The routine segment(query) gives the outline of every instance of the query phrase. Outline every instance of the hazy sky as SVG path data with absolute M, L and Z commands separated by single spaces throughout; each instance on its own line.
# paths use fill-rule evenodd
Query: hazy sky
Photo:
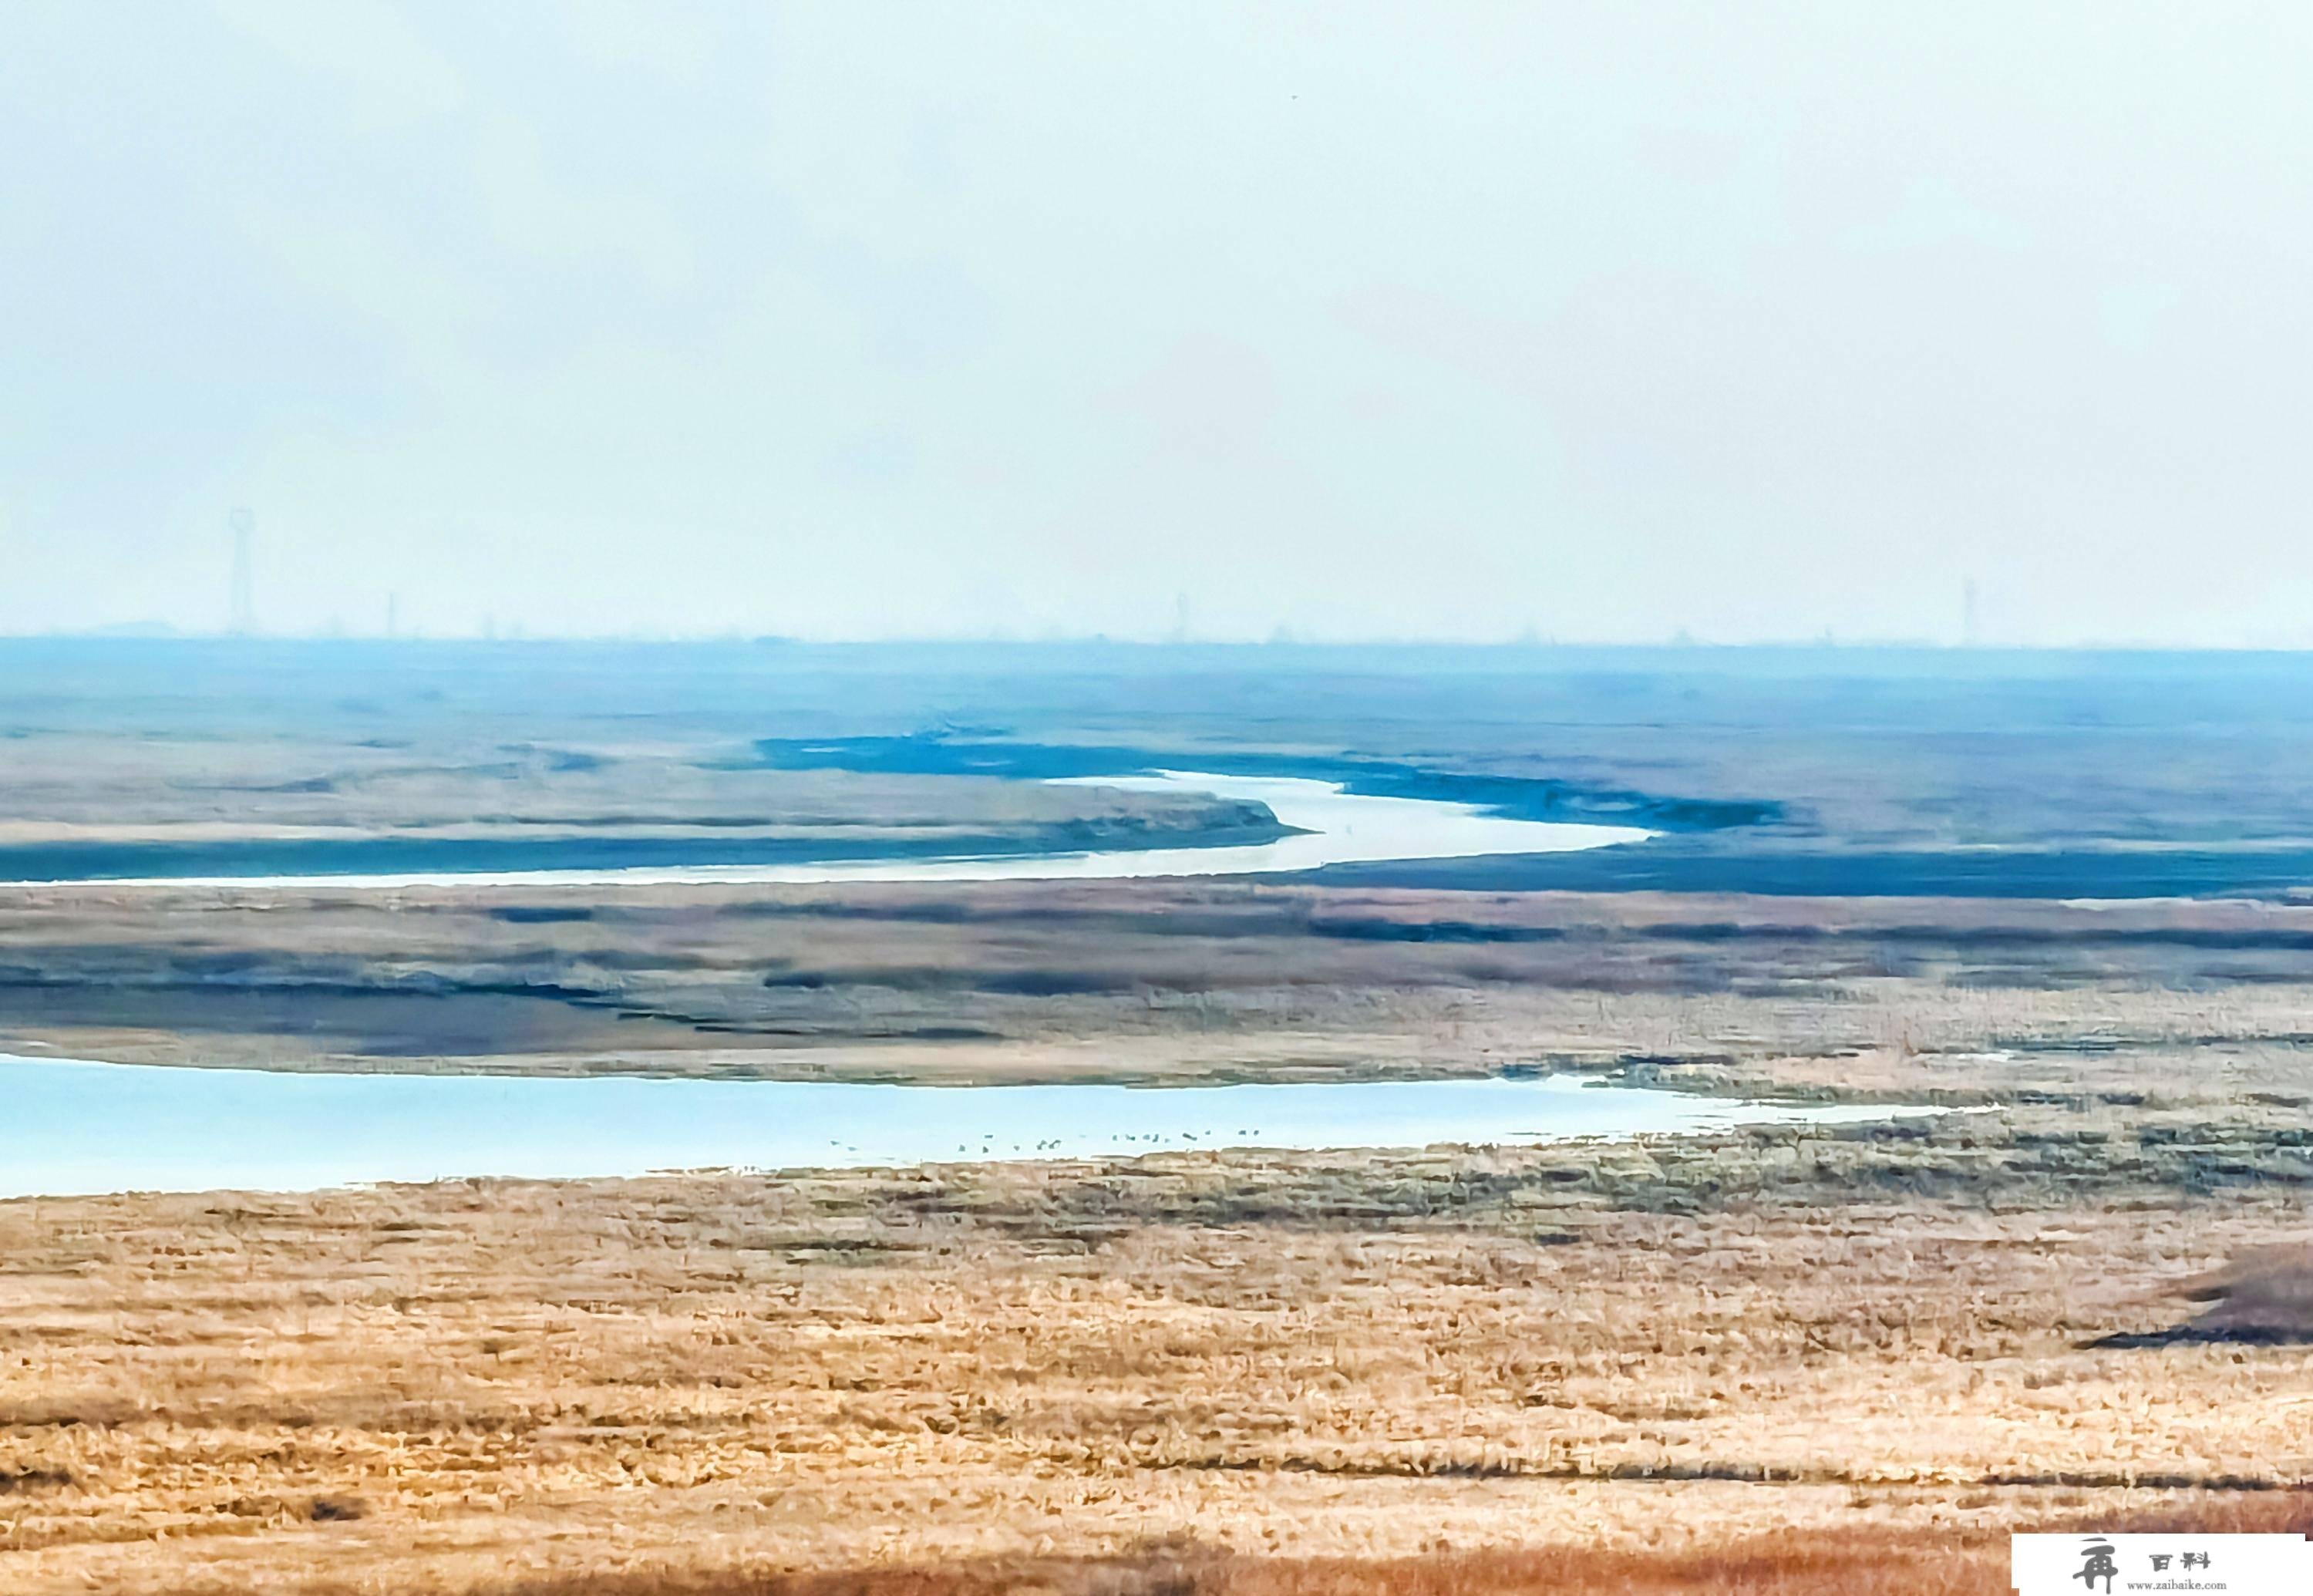
M 231 507 L 257 514 L 256 606 L 266 630 L 381 630 L 394 592 L 405 630 L 886 636 L 972 633 L 1348 637 L 1957 638 L 1971 573 L 1986 640 L 2313 641 L 2313 6 L 2198 4 L 136 4 L 13 0 L 0 11 L 0 630 L 225 621 Z

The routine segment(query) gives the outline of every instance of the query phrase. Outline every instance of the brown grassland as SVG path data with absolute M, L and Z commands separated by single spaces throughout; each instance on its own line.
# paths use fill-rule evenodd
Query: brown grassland
M 2153 1512 L 2296 1512 L 2313 1466 L 2313 1369 L 2299 1345 L 2197 1320 L 2171 1293 L 2218 1262 L 2305 1227 L 2293 1191 L 2190 1201 L 2182 1160 L 2134 1150 L 2112 1179 L 2081 1179 L 2062 1138 L 2028 1116 L 1965 1116 L 1925 1131 L 1752 1131 L 1708 1142 L 1335 1159 L 1210 1154 L 1086 1164 L 576 1185 L 466 1183 L 291 1198 L 200 1195 L 0 1204 L 6 1358 L 0 1378 L 0 1550 L 11 1591 L 710 1590 L 777 1574 L 1090 1557 L 1069 1580 L 1140 1579 L 1159 1561 L 1195 1590 L 1349 1589 L 1324 1561 L 1542 1548 L 1523 1583 L 1549 1589 L 1556 1557 L 1665 1572 L 1707 1559 L 1765 1557 L 1779 1590 L 1827 1589 L 1805 1570 L 1899 1548 L 1977 1590 L 1989 1539 L 2014 1524 Z M 1376 1589 L 1448 1589 L 1465 1558 Z M 2216 1156 L 2269 1158 L 2246 1135 Z

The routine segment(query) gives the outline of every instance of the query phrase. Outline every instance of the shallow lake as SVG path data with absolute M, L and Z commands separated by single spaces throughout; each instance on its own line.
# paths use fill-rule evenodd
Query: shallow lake
M 1525 1142 L 1697 1131 L 1746 1123 L 1852 1123 L 1927 1110 L 1732 1102 L 1660 1091 L 1584 1085 L 1566 1077 L 1152 1088 L 1063 1084 L 952 1088 L 785 1081 L 313 1073 L 116 1064 L 0 1055 L 0 1196 L 228 1188 L 282 1191 L 462 1177 L 608 1177 L 679 1168 L 844 1168 L 1250 1147 L 1307 1150 Z

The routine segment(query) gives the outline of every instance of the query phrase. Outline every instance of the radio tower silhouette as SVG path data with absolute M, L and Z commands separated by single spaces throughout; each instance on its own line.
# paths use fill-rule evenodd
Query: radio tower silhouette
M 248 636 L 255 630 L 255 614 L 253 595 L 253 511 L 238 507 L 230 512 L 229 522 L 233 539 L 230 584 L 229 632 L 237 636 Z

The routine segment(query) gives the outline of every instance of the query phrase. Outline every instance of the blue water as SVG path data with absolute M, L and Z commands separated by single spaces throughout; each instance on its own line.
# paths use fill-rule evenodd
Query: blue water
M 1160 753 L 1141 747 L 983 739 L 946 735 L 757 739 L 756 754 L 767 768 L 912 775 L 967 775 L 1044 780 L 1145 776 L 1165 768 L 1194 768 L 1231 776 L 1325 781 L 1352 795 L 1462 804 L 1497 816 L 1531 821 L 1612 824 L 1656 832 L 1689 832 L 1767 824 L 1782 817 L 1781 807 L 1772 802 L 1673 797 L 1556 779 L 1429 769 L 1394 760 L 1232 749 L 1223 756 Z
M 1243 1085 L 1148 1089 L 1062 1083 L 983 1089 L 783 1081 L 304 1073 L 114 1064 L 0 1056 L 0 1197 L 154 1190 L 294 1190 L 462 1177 L 613 1177 L 679 1168 L 870 1167 L 1018 1159 L 1130 1156 L 1161 1151 L 1245 1147 L 1319 1149 L 1498 1143 L 1687 1132 L 1737 1124 L 1884 1118 L 1898 1110 L 1722 1102 L 1668 1092 L 1579 1085 L 1563 1078 Z

